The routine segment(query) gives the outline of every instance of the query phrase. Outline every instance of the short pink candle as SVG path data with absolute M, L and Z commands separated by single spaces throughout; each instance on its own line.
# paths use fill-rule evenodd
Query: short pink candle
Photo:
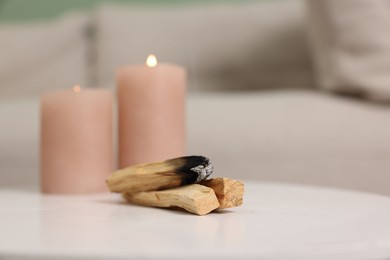
M 71 89 L 44 94 L 41 99 L 41 190 L 45 193 L 67 194 L 88 193 L 107 191 L 105 180 L 112 171 L 113 167 L 112 108 L 112 94 L 108 91 L 93 89 L 81 89 L 78 85 Z
M 157 64 L 154 56 L 149 56 L 147 64 L 124 67 L 120 68 L 117 73 L 117 88 L 119 124 L 119 140 L 118 144 L 119 150 L 118 156 L 119 160 L 119 168 L 141 163 L 163 160 L 184 155 L 186 147 L 185 110 L 186 76 L 186 70 L 180 66 L 169 64 Z

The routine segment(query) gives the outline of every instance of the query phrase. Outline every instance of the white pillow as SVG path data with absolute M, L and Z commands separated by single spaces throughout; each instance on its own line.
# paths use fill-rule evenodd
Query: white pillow
M 113 76 L 117 67 L 134 63 L 144 63 L 148 53 L 155 53 L 161 61 L 181 64 L 189 70 L 191 89 L 248 89 L 268 87 L 298 87 L 311 85 L 311 73 L 308 52 L 306 47 L 304 6 L 300 0 L 286 1 L 268 1 L 252 3 L 205 5 L 190 5 L 157 7 L 118 5 L 105 5 L 96 11 L 98 39 L 97 45 L 98 57 L 97 71 L 99 85 L 106 86 L 115 86 L 115 80 Z
M 86 15 L 76 14 L 71 14 L 54 21 L 44 22 L 13 24 L 1 24 L 0 29 L 0 96 L 14 96 L 37 95 L 47 90 L 51 89 L 67 87 L 76 84 L 87 85 L 87 46 L 86 33 L 87 19 Z
M 356 95 L 380 101 L 390 101 L 390 5 L 388 0 L 331 0 L 317 1 L 307 0 L 310 20 L 310 36 L 318 78 L 318 82 L 321 87 L 328 90 Z

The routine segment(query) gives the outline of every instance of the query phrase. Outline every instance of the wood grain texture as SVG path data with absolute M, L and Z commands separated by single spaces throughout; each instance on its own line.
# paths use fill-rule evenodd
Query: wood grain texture
M 191 213 L 199 215 L 203 215 L 207 214 L 220 206 L 217 198 L 213 189 L 199 184 L 192 184 L 176 188 L 158 191 L 154 191 L 134 193 L 124 193 L 123 196 L 129 202 L 139 205 L 157 207 L 180 207 Z
M 227 178 L 215 178 L 213 179 L 205 180 L 199 183 L 200 184 L 208 187 L 213 189 L 218 199 L 220 205 L 219 208 L 220 209 L 235 207 L 239 206 L 243 204 L 244 188 L 244 184 L 239 181 Z

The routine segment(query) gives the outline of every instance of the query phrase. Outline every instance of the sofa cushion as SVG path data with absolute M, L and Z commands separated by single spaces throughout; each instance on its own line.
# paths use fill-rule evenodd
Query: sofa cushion
M 190 80 L 190 90 L 248 89 L 282 87 L 293 87 L 312 86 L 312 77 L 305 32 L 305 19 L 303 2 L 299 0 L 283 0 L 281 1 L 268 1 L 206 5 L 150 6 L 106 5 L 97 10 L 96 15 L 98 38 L 97 44 L 98 62 L 97 72 L 99 85 L 111 87 L 115 85 L 113 74 L 118 66 L 136 63 L 144 63 L 148 53 L 155 53 L 160 61 L 180 64 L 188 68 Z
M 211 157 L 215 167 L 214 176 L 224 176 L 240 179 L 252 179 L 262 181 L 278 181 L 320 185 L 369 191 L 390 195 L 389 185 L 390 181 L 390 108 L 381 106 L 369 105 L 365 103 L 307 91 L 270 91 L 229 94 L 200 94 L 190 96 L 188 102 L 188 130 L 189 154 L 199 154 Z M 0 100 L 0 186 L 37 186 L 39 174 L 39 103 L 37 99 L 19 99 Z
M 0 131 L 0 188 L 8 187 L 24 188 L 37 187 L 39 180 L 39 103 L 37 97 L 24 97 L 22 98 L 16 98 L 0 99 L 0 120 L 1 124 Z
M 390 195 L 389 185 L 390 181 L 390 108 L 368 104 L 354 100 L 325 95 L 321 93 L 301 91 L 265 92 L 216 95 L 198 95 L 190 97 L 188 110 L 189 154 L 205 154 L 214 161 L 215 176 L 228 176 L 239 179 L 244 178 L 266 181 L 278 181 L 320 185 L 376 192 Z
M 0 24 L 0 97 L 38 95 L 50 89 L 69 87 L 75 84 L 86 85 L 88 72 L 87 65 L 87 42 L 86 38 L 87 16 L 80 14 L 71 14 L 50 22 L 19 23 L 17 24 Z

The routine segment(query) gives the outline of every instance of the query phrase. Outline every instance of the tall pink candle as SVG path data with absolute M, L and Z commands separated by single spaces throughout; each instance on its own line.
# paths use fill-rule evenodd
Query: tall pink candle
M 105 180 L 112 171 L 113 166 L 112 127 L 112 94 L 108 91 L 92 89 L 82 89 L 76 86 L 71 89 L 44 94 L 41 99 L 41 190 L 45 193 L 56 193 L 61 194 L 101 192 L 107 190 Z
M 184 156 L 186 147 L 185 110 L 186 74 L 185 69 L 179 66 L 170 64 L 158 64 L 152 60 L 148 59 L 149 64 L 124 67 L 120 68 L 117 73 L 117 93 L 119 109 L 118 111 L 119 119 L 119 141 L 118 145 L 119 149 L 119 169 L 131 165 L 168 159 L 173 157 Z

